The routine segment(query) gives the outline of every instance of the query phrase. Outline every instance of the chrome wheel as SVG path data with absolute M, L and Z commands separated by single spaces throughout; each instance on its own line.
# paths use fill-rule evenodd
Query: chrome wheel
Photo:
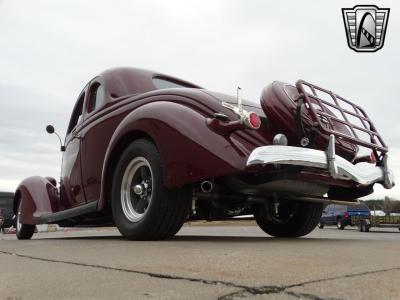
M 192 190 L 191 185 L 173 189 L 167 189 L 164 185 L 163 181 L 164 177 L 163 167 L 160 155 L 154 143 L 146 139 L 138 139 L 129 144 L 120 156 L 113 175 L 111 206 L 113 219 L 118 229 L 125 238 L 132 240 L 153 240 L 169 238 L 175 234 L 182 226 L 191 209 L 191 194 Z
M 18 210 L 16 218 L 16 229 L 17 231 L 21 231 L 22 225 L 20 222 L 20 213 Z
M 136 157 L 129 163 L 124 172 L 121 185 L 121 201 L 123 213 L 128 220 L 132 222 L 137 222 L 143 218 L 147 212 L 152 198 L 153 174 L 149 162 L 143 157 Z
M 275 201 L 267 204 L 267 212 L 271 221 L 272 222 L 276 224 L 285 224 L 289 222 L 290 222 L 297 212 L 298 207 L 298 203 L 295 201 Z
M 17 232 L 21 231 L 22 225 L 20 221 L 21 209 L 21 201 L 18 206 L 17 214 L 16 215 L 15 224 Z

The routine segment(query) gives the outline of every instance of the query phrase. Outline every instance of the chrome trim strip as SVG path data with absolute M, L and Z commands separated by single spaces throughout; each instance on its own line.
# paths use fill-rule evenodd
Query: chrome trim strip
M 373 165 L 366 163 L 362 163 L 355 165 L 343 158 L 335 154 L 329 147 L 327 152 L 313 149 L 288 146 L 272 145 L 255 148 L 249 156 L 247 162 L 247 166 L 263 164 L 273 164 L 292 165 L 312 167 L 328 170 L 333 178 L 352 180 L 362 185 L 369 185 L 377 182 L 382 184 L 385 188 L 389 189 L 395 185 L 393 172 L 387 167 L 387 154 L 385 154 L 382 167 Z

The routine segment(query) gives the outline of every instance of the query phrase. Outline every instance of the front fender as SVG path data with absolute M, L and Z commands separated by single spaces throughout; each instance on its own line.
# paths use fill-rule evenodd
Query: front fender
M 136 109 L 126 116 L 115 131 L 108 148 L 103 166 L 101 199 L 104 201 L 107 176 L 108 172 L 115 167 L 116 161 L 112 159 L 114 154 L 122 152 L 115 151 L 122 140 L 132 132 L 140 132 L 151 138 L 159 150 L 163 165 L 164 183 L 166 187 L 171 188 L 213 177 L 228 175 L 243 171 L 246 167 L 247 154 L 238 148 L 232 138 L 220 135 L 210 129 L 206 123 L 206 117 L 199 112 L 185 105 L 173 102 L 160 101 L 147 104 Z
M 60 202 L 56 186 L 54 184 L 54 179 L 45 178 L 38 176 L 35 176 L 24 179 L 19 185 L 15 194 L 14 203 L 14 214 L 20 213 L 20 219 L 22 224 L 38 224 L 38 217 L 45 213 L 52 213 L 60 210 L 58 206 Z M 17 209 L 20 202 L 19 211 Z

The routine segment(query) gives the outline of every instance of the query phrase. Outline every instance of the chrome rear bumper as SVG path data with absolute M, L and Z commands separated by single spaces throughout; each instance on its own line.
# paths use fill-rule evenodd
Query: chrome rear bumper
M 333 135 L 331 135 L 327 152 L 313 149 L 289 146 L 285 146 L 275 145 L 259 147 L 253 150 L 247 161 L 247 166 L 263 164 L 273 164 L 292 165 L 312 167 L 327 170 L 333 178 L 341 179 L 352 180 L 362 185 L 369 185 L 375 183 L 379 183 L 388 189 L 392 188 L 395 184 L 393 172 L 388 167 L 386 153 L 383 160 L 383 166 L 376 166 L 371 164 L 363 163 L 355 165 L 343 158 L 335 154 L 335 139 Z

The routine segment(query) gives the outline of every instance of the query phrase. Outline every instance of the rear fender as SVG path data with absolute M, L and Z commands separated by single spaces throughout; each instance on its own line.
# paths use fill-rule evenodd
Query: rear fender
M 172 188 L 199 181 L 204 179 L 237 173 L 245 169 L 248 154 L 239 149 L 231 139 L 218 134 L 208 127 L 205 116 L 189 107 L 178 103 L 163 101 L 158 101 L 147 104 L 136 109 L 126 116 L 117 128 L 110 142 L 104 161 L 102 179 L 102 190 L 99 204 L 101 208 L 109 194 L 106 190 L 112 187 L 106 184 L 111 181 L 114 170 L 118 161 L 116 157 L 122 154 L 121 143 L 126 147 L 134 138 L 124 143 L 131 134 L 148 137 L 154 142 L 160 154 L 163 166 L 164 185 L 168 188 Z
M 38 217 L 43 214 L 48 213 L 53 213 L 59 210 L 59 203 L 60 203 L 57 189 L 54 184 L 55 180 L 51 178 L 45 178 L 38 176 L 33 176 L 22 181 L 18 187 L 14 199 L 14 214 L 20 213 L 20 221 L 24 224 L 38 224 Z M 20 209 L 18 213 L 18 205 Z

